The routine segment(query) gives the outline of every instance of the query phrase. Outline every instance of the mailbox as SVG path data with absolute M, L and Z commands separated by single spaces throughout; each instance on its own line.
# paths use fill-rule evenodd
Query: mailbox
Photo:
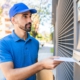
M 80 51 L 74 50 L 73 51 L 73 57 L 76 61 L 76 62 L 80 67 Z

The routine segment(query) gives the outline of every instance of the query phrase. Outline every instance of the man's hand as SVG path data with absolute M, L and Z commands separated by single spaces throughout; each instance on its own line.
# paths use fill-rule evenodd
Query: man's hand
M 53 57 L 52 57 L 45 59 L 41 61 L 44 69 L 53 69 L 61 63 L 63 61 L 55 61 L 54 58 L 60 58 L 55 56 Z
M 0 63 L 0 68 L 2 71 L 7 80 L 24 80 L 28 78 L 34 74 L 44 69 L 52 69 L 59 65 L 61 62 L 62 61 L 55 61 L 54 58 L 56 57 L 51 57 L 47 59 L 45 59 L 42 61 L 36 63 L 32 65 L 26 67 L 18 68 L 14 69 L 14 65 L 13 62 L 8 62 Z M 57 56 L 57 58 L 58 58 L 58 57 Z

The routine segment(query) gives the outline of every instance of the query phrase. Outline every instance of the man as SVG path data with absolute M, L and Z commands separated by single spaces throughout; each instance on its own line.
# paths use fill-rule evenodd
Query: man
M 42 61 L 38 62 L 36 62 L 38 57 L 39 43 L 37 40 L 30 36 L 28 32 L 32 31 L 31 30 L 31 25 L 32 21 L 31 18 L 32 14 L 38 12 L 34 9 L 30 9 L 23 3 L 18 3 L 14 5 L 13 5 L 9 12 L 9 14 L 11 21 L 14 26 L 14 30 L 13 30 L 12 34 L 9 35 L 5 37 L 0 40 L 0 67 L 4 75 L 6 80 L 36 80 L 36 76 L 35 74 L 40 71 L 44 69 L 52 69 L 54 68 L 62 62 L 56 61 L 53 60 L 54 57 L 46 59 Z

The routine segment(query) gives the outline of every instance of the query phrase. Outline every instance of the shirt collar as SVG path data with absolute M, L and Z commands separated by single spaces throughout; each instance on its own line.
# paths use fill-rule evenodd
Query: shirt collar
M 12 34 L 12 36 L 15 42 L 16 41 L 22 40 L 24 39 L 22 39 L 16 35 L 16 34 L 13 29 L 11 36 Z M 32 39 L 32 38 L 28 32 L 27 34 L 28 36 L 26 40 L 24 41 L 28 41 Z
M 28 32 L 27 35 L 28 36 L 26 40 L 25 39 L 26 42 L 32 40 L 32 38 Z

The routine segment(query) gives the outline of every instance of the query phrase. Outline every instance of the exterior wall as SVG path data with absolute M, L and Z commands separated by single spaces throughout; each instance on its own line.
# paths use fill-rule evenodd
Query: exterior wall
M 80 66 L 79 65 L 75 63 L 74 68 L 74 80 L 80 80 Z M 80 52 L 80 22 L 78 22 L 77 31 L 78 35 L 77 33 L 78 39 L 77 38 L 78 41 L 76 49 L 77 50 Z
M 55 55 L 56 55 L 64 57 L 72 57 L 73 55 L 73 50 L 76 50 L 80 52 L 80 22 L 78 21 L 79 19 L 78 6 L 77 8 L 78 4 L 76 3 L 80 0 L 58 0 L 58 3 L 55 8 L 57 10 L 53 10 L 56 11 L 56 15 L 54 15 L 53 17 L 54 19 L 54 16 L 56 16 L 56 18 L 54 22 L 53 21 L 53 25 L 55 22 L 55 29 L 54 27 L 55 31 L 55 38 L 54 36 L 55 40 L 54 41 L 55 45 L 54 43 Z M 63 63 L 58 66 L 56 72 L 57 70 L 56 75 L 56 80 L 80 80 L 80 67 L 77 63 L 73 63 L 65 62 Z
M 56 26 L 57 30 L 57 32 L 58 38 L 57 36 L 58 41 L 57 39 L 58 43 L 57 41 L 58 44 L 57 47 L 58 45 L 57 52 L 58 50 L 57 55 L 59 56 L 72 57 L 73 49 L 73 36 L 74 38 L 73 31 L 73 1 L 71 0 L 59 0 L 58 3 L 57 9 L 58 17 L 56 21 L 56 23 L 58 19 L 57 28 Z M 65 62 L 66 63 L 62 63 L 57 69 L 57 77 L 56 75 L 57 80 L 73 80 L 73 63 L 69 63 Z

